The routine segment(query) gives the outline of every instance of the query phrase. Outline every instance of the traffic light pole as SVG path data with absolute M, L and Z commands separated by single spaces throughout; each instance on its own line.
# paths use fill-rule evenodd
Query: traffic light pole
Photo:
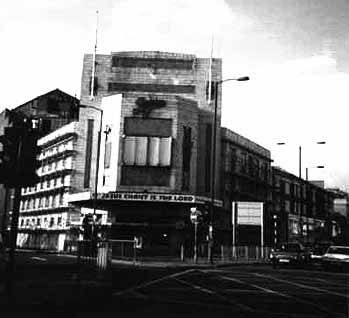
M 14 198 L 11 219 L 11 227 L 9 243 L 9 258 L 7 264 L 6 286 L 8 299 L 9 302 L 14 302 L 14 293 L 15 271 L 15 252 L 17 240 L 18 227 L 19 213 L 21 194 L 21 186 L 17 185 L 15 188 Z M 22 150 L 22 136 L 20 136 L 19 139 L 17 151 L 17 155 L 16 172 L 19 172 L 20 168 L 20 161 Z
M 16 186 L 15 191 L 13 205 L 11 221 L 11 227 L 9 243 L 9 257 L 7 265 L 7 273 L 6 278 L 7 280 L 6 284 L 8 299 L 11 303 L 14 299 L 14 294 L 15 272 L 15 252 L 17 239 L 19 212 L 21 193 L 21 186 Z

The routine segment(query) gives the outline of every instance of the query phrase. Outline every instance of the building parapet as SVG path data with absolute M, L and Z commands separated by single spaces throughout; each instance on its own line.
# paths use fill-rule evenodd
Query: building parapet
M 269 150 L 261 146 L 245 137 L 242 136 L 222 126 L 221 131 L 221 138 L 239 145 L 240 146 L 244 147 L 258 154 L 271 160 L 271 154 Z
M 43 146 L 64 136 L 67 135 L 71 134 L 76 133 L 78 126 L 78 122 L 74 121 L 62 127 L 43 137 L 38 140 L 38 146 Z

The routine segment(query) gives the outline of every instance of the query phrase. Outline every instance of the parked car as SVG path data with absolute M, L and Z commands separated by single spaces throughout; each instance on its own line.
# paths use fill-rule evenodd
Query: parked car
M 341 270 L 347 272 L 349 272 L 349 246 L 337 246 L 331 245 L 328 249 L 322 258 L 322 264 L 324 268 L 324 269 L 329 270 Z
M 311 263 L 315 265 L 321 265 L 323 256 L 326 252 L 328 248 L 329 248 L 331 244 L 329 243 L 323 242 L 325 243 L 317 243 L 313 245 L 309 246 L 310 258 Z
M 282 243 L 277 246 L 271 251 L 270 256 L 270 260 L 274 268 L 280 265 L 305 265 L 309 263 L 310 259 L 310 252 L 305 249 L 302 244 L 298 243 Z

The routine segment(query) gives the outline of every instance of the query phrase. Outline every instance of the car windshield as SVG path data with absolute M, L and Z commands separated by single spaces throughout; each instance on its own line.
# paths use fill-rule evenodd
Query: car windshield
M 329 246 L 325 247 L 327 246 L 316 246 L 311 249 L 314 254 L 323 254 L 327 251 L 328 247 Z
M 327 253 L 334 254 L 340 254 L 349 255 L 349 247 L 330 247 L 327 252 Z
M 294 252 L 298 252 L 302 249 L 301 248 L 299 244 L 283 244 L 279 245 L 276 249 L 277 251 Z

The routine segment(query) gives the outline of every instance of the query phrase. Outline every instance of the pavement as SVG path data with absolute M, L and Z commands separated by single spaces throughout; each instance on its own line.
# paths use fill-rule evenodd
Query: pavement
M 213 268 L 225 266 L 240 265 L 244 264 L 249 265 L 265 264 L 268 262 L 264 260 L 245 259 L 229 260 L 223 260 L 215 258 L 212 263 L 205 259 L 199 259 L 195 263 L 192 259 L 188 259 L 183 261 L 176 259 L 147 258 L 147 259 L 138 260 L 134 261 L 132 260 L 112 259 L 112 264 L 119 265 L 125 265 L 143 267 L 151 267 L 174 268 L 185 268 L 189 267 L 192 268 L 196 267 L 201 268 Z
M 212 264 L 207 257 L 199 257 L 195 263 L 193 258 L 184 258 L 184 261 L 178 258 L 167 256 L 156 256 L 148 257 L 140 256 L 135 259 L 129 258 L 113 258 L 111 261 L 112 264 L 117 265 L 125 265 L 143 267 L 153 267 L 174 268 L 181 267 L 179 268 L 188 267 L 215 267 L 236 265 L 249 264 L 267 264 L 269 260 L 265 259 L 241 258 L 232 259 L 219 257 L 213 257 Z M 20 249 L 16 252 L 23 253 L 33 253 L 44 254 L 59 255 L 63 257 L 72 258 L 76 258 L 77 256 L 73 254 L 65 253 L 57 253 L 57 251 L 48 251 L 25 249 Z

